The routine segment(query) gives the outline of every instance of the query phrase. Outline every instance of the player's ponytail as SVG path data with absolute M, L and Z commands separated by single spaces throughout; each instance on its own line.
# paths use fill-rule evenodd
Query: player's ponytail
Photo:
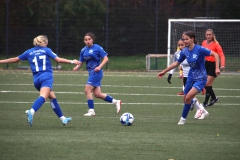
M 35 37 L 33 41 L 33 45 L 36 46 L 42 46 L 43 47 L 47 45 L 48 43 L 48 41 L 47 36 L 43 35 L 38 35 L 40 36 Z

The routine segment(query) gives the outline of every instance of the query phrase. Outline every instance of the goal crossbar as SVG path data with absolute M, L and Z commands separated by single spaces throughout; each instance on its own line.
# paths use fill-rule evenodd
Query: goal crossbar
M 232 44 L 228 44 L 230 40 L 228 39 L 221 43 L 226 44 L 230 47 L 235 47 L 234 51 L 235 53 L 234 57 L 237 57 L 237 54 L 239 54 L 237 45 L 237 42 L 239 46 L 240 41 L 238 37 L 240 31 L 240 27 L 233 28 L 236 30 L 233 34 L 232 31 L 231 33 L 232 27 L 231 25 L 225 26 L 225 25 L 234 23 L 235 26 L 239 24 L 239 27 L 240 25 L 240 19 L 168 19 L 168 33 L 167 52 L 167 65 L 168 67 L 171 63 L 171 54 L 173 54 L 175 53 L 177 48 L 176 47 L 174 51 L 171 45 L 172 44 L 176 43 L 177 39 L 170 39 L 174 37 L 173 36 L 171 32 L 173 32 L 172 27 L 175 27 L 176 24 L 185 25 L 189 27 L 195 28 L 201 28 L 198 25 L 202 24 L 206 25 L 201 27 L 204 32 L 201 32 L 202 35 L 195 35 L 198 36 L 204 36 L 204 33 L 205 33 L 207 24 L 210 24 L 210 26 L 213 24 L 217 24 L 217 28 L 210 28 L 214 30 L 216 30 L 220 28 L 218 27 L 222 27 L 222 30 L 227 32 L 226 33 L 225 37 L 228 36 L 235 36 L 234 42 L 235 40 L 236 42 L 236 44 Z M 218 37 L 223 36 L 218 33 L 217 36 Z M 232 50 L 230 50 L 230 51 L 232 55 Z M 179 34 L 179 31 L 177 32 L 176 33 Z M 177 35 L 178 37 L 182 35 L 178 35 Z M 203 39 L 202 37 L 201 41 Z

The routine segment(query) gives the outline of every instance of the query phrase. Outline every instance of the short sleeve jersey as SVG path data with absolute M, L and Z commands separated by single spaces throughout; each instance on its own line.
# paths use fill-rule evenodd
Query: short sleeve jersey
M 202 46 L 209 49 L 210 50 L 217 53 L 221 59 L 221 66 L 225 66 L 225 56 L 223 52 L 222 48 L 219 43 L 216 43 L 213 41 L 210 43 L 207 42 L 207 40 L 205 40 L 202 42 Z M 205 57 L 206 61 L 213 62 L 215 62 L 215 58 L 212 56 L 207 56 L 209 57 Z
M 178 60 L 179 63 L 181 63 L 186 59 L 189 65 L 190 65 L 190 69 L 188 74 L 188 78 L 191 79 L 195 80 L 193 81 L 206 80 L 207 76 L 206 70 L 205 67 L 205 56 L 209 56 L 211 52 L 211 51 L 206 48 L 199 46 L 201 45 L 195 44 L 193 49 L 191 50 L 190 51 L 188 47 L 186 47 L 181 51 L 180 56 Z
M 83 63 L 84 62 L 86 62 L 86 69 L 87 69 L 89 73 L 93 71 L 96 67 L 100 65 L 101 61 L 101 59 L 105 57 L 106 55 L 107 57 L 107 54 L 102 47 L 96 44 L 94 44 L 90 47 L 85 46 L 82 50 L 81 49 L 79 61 Z
M 180 51 L 181 52 L 179 49 L 178 51 L 176 51 L 173 57 L 173 62 L 172 60 L 173 63 L 176 62 L 180 55 Z M 169 73 L 172 74 L 174 74 L 172 73 L 176 70 L 175 69 L 174 67 L 172 70 L 171 69 Z
M 190 67 L 187 61 L 186 62 L 186 58 L 180 65 L 182 66 L 183 72 L 184 77 L 187 77 L 188 76 L 188 72 L 190 68 Z M 178 50 L 177 53 L 176 51 L 173 57 L 173 63 L 177 61 L 178 60 L 180 56 L 180 52 L 182 51 Z M 169 73 L 172 74 L 174 74 L 172 73 L 176 70 L 175 69 L 174 67 L 172 70 L 171 69 Z
M 34 77 L 40 72 L 52 72 L 52 65 L 50 59 L 50 58 L 54 59 L 58 56 L 54 53 L 53 53 L 51 49 L 47 47 L 43 47 L 37 46 L 35 47 L 30 49 L 26 51 L 22 54 L 18 56 L 19 59 L 23 61 L 26 60 L 28 60 L 29 63 Z

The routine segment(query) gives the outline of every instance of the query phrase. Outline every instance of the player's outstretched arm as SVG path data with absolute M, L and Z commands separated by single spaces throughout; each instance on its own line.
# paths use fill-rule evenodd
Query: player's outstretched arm
M 13 57 L 15 58 L 3 59 L 5 60 L 0 60 L 0 64 L 9 63 L 15 63 L 21 60 L 17 57 Z
M 67 63 L 76 64 L 77 65 L 81 63 L 79 61 L 75 59 L 73 60 L 69 60 L 64 58 L 56 57 L 57 58 L 53 59 L 59 63 Z
M 159 72 L 158 77 L 158 78 L 162 78 L 165 74 L 166 73 L 172 69 L 176 67 L 180 64 L 177 60 L 176 62 L 172 63 L 170 66 L 163 70 L 164 71 Z
M 73 71 L 77 71 L 82 65 L 81 61 L 80 64 L 76 65 L 73 69 Z

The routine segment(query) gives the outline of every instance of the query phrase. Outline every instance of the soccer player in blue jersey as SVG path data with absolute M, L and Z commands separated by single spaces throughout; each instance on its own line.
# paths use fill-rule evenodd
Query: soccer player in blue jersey
M 68 122 L 72 120 L 72 119 L 73 118 L 69 117 L 68 118 L 64 116 L 59 105 L 55 94 L 52 89 L 54 80 L 52 70 L 52 65 L 50 60 L 51 58 L 60 63 L 68 63 L 77 64 L 81 63 L 77 60 L 70 60 L 58 57 L 55 53 L 53 53 L 51 49 L 47 47 L 48 43 L 48 41 L 47 36 L 41 35 L 40 35 L 33 39 L 33 45 L 36 46 L 32 48 L 27 50 L 22 54 L 17 57 L 3 60 L 0 60 L 0 63 L 15 63 L 22 60 L 22 61 L 26 60 L 29 62 L 33 75 L 33 82 L 36 89 L 40 92 L 40 96 L 35 100 L 31 108 L 25 112 L 27 119 L 28 125 L 32 128 L 33 116 L 40 108 L 43 105 L 47 98 L 51 99 L 50 100 L 50 103 L 53 110 L 60 119 L 61 120 L 63 125 L 67 125 Z
M 158 78 L 162 78 L 164 75 L 166 73 L 172 69 L 176 67 L 186 59 L 190 66 L 190 70 L 189 71 L 187 80 L 184 91 L 184 105 L 182 113 L 182 116 L 177 124 L 181 125 L 185 124 L 187 116 L 189 112 L 191 105 L 192 102 L 193 104 L 193 98 L 205 87 L 207 80 L 207 75 L 205 67 L 205 56 L 210 56 L 210 55 L 214 56 L 214 57 L 216 61 L 216 67 L 215 71 L 216 75 L 220 75 L 219 65 L 219 59 L 218 54 L 214 52 L 200 46 L 200 45 L 196 44 L 195 32 L 191 31 L 187 31 L 186 33 L 185 31 L 183 38 L 184 38 L 184 42 L 186 46 L 181 52 L 178 60 L 162 71 L 158 73 Z M 207 111 L 202 113 L 203 117 L 203 118 L 208 115 Z
M 117 110 L 117 113 L 119 113 L 121 108 L 121 100 L 117 100 L 106 94 L 102 93 L 101 92 L 101 81 L 103 76 L 103 72 L 102 68 L 108 61 L 107 53 L 106 53 L 102 47 L 98 45 L 93 43 L 95 38 L 94 34 L 90 32 L 89 32 L 85 34 L 84 38 L 84 42 L 86 46 L 81 50 L 79 59 L 80 63 L 73 70 L 73 71 L 77 71 L 82 65 L 83 62 L 86 62 L 86 69 L 88 70 L 89 76 L 85 86 L 85 92 L 87 100 L 88 108 L 88 112 L 83 116 L 95 116 L 94 105 L 94 103 L 92 93 L 93 93 L 96 98 L 99 98 L 104 100 L 110 103 L 113 103 Z

